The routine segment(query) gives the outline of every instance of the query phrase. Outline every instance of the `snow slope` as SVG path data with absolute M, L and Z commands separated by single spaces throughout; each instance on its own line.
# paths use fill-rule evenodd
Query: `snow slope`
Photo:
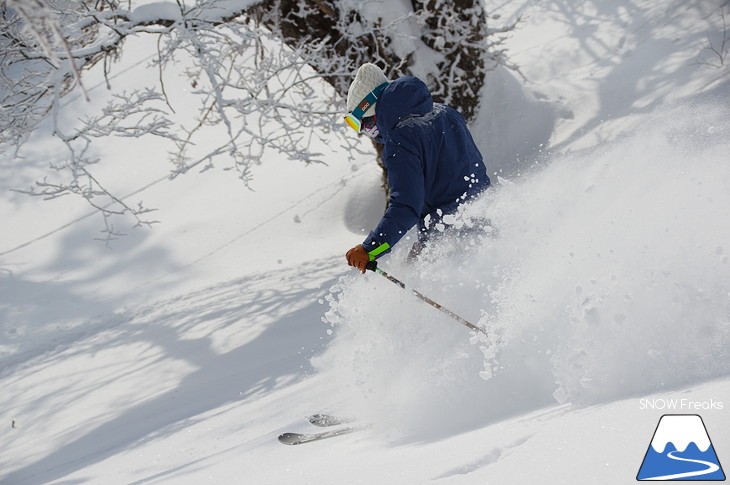
M 362 276 L 344 267 L 342 253 L 360 240 L 382 211 L 378 171 L 366 155 L 350 164 L 334 139 L 330 166 L 302 166 L 275 159 L 257 169 L 252 193 L 223 171 L 212 170 L 167 181 L 164 151 L 150 142 L 131 147 L 110 140 L 102 159 L 126 169 L 114 182 L 128 194 L 138 189 L 163 223 L 150 230 L 135 230 L 109 248 L 90 239 L 100 224 L 86 209 L 64 200 L 41 204 L 6 189 L 30 184 L 56 148 L 41 135 L 22 155 L 30 162 L 21 169 L 7 152 L 0 159 L 4 172 L 1 212 L 5 228 L 0 253 L 0 484 L 218 484 L 633 483 L 662 413 L 701 413 L 721 463 L 730 461 L 730 305 L 728 69 L 707 47 L 721 45 L 723 1 L 527 1 L 487 4 L 493 14 L 524 20 L 507 45 L 528 82 L 499 70 L 484 93 L 486 108 L 474 128 L 498 185 L 463 214 L 467 221 L 489 216 L 499 235 L 457 242 L 446 239 L 427 253 L 421 266 L 404 264 L 405 242 L 381 263 L 384 268 L 466 318 L 487 328 L 490 338 L 479 337 L 374 273 Z M 356 417 L 368 430 L 302 447 L 284 447 L 275 440 L 280 432 L 312 430 L 302 417 L 321 410 Z M 117 82 L 145 79 L 144 60 L 153 47 L 140 40 L 128 47 Z M 104 97 L 87 81 L 96 100 Z

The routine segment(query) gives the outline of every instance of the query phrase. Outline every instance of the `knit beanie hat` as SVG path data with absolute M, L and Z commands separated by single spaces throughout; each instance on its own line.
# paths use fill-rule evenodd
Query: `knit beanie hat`
M 359 68 L 354 79 L 349 88 L 347 98 L 347 111 L 352 112 L 365 97 L 372 91 L 383 83 L 389 82 L 385 75 L 380 68 L 375 65 L 370 63 L 366 63 Z M 365 111 L 363 117 L 370 117 L 375 115 L 376 102 Z

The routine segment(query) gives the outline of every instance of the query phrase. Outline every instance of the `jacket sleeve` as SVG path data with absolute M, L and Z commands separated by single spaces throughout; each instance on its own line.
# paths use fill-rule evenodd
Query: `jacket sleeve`
M 388 208 L 377 226 L 363 242 L 363 246 L 370 255 L 371 260 L 385 254 L 418 222 L 424 203 L 425 195 L 423 170 L 420 158 L 414 154 L 415 150 L 408 149 L 401 144 L 396 152 L 386 158 L 386 165 L 390 189 L 390 199 Z

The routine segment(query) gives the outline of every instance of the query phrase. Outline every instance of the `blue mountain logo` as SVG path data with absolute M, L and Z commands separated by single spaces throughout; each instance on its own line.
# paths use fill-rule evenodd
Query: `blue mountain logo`
M 660 419 L 637 476 L 637 480 L 665 481 L 674 480 L 725 481 L 726 478 L 708 434 L 704 423 L 699 415 L 664 415 Z

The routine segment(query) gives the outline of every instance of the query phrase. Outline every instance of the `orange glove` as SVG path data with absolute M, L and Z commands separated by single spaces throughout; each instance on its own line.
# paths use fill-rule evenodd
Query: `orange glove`
M 357 268 L 364 274 L 366 271 L 366 266 L 370 260 L 370 256 L 361 244 L 356 246 L 349 250 L 346 254 L 346 258 L 349 266 L 353 266 Z

